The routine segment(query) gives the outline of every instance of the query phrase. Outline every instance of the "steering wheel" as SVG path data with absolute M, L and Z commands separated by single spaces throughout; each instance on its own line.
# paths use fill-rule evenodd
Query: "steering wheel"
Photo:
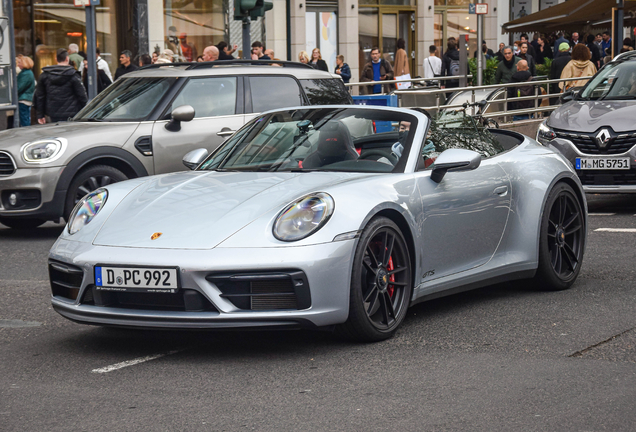
M 386 158 L 394 167 L 398 162 L 397 156 L 392 153 L 386 154 L 380 151 L 371 150 L 362 154 L 359 159 L 368 160 L 372 160 L 377 161 L 382 158 Z

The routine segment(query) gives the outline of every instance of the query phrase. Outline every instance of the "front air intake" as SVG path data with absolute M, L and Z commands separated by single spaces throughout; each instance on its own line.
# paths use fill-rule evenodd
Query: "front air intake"
M 221 296 L 227 299 L 239 309 L 244 310 L 262 311 L 283 310 L 303 310 L 311 307 L 311 297 L 307 279 L 303 271 L 293 270 L 268 272 L 230 273 L 226 272 L 210 274 L 205 279 L 214 284 L 221 292 Z
M 70 300 L 76 300 L 83 281 L 83 270 L 79 267 L 58 261 L 53 260 L 49 260 L 49 274 L 52 292 L 53 296 L 60 297 Z

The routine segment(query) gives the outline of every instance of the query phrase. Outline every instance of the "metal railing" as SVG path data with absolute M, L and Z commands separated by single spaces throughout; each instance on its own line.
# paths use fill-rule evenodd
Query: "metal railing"
M 389 94 L 398 95 L 401 107 L 416 107 L 421 109 L 438 111 L 449 109 L 461 109 L 465 100 L 460 103 L 452 104 L 446 104 L 446 94 L 460 92 L 471 92 L 470 104 L 477 102 L 475 92 L 482 90 L 502 90 L 503 99 L 488 99 L 488 105 L 503 104 L 503 110 L 499 111 L 482 113 L 483 117 L 490 118 L 540 113 L 539 114 L 555 110 L 561 104 L 541 106 L 544 99 L 548 100 L 560 97 L 561 92 L 551 92 L 553 84 L 583 80 L 590 80 L 592 76 L 583 77 L 556 79 L 537 79 L 532 81 L 501 84 L 449 88 L 445 89 L 437 88 L 429 88 L 398 90 L 393 91 Z M 417 104 L 411 105 L 405 105 L 401 103 L 405 95 L 429 96 L 435 99 L 435 105 L 426 105 Z M 512 88 L 526 87 L 527 86 L 534 86 L 534 95 L 528 96 L 509 97 L 507 89 Z M 531 108 L 509 109 L 507 104 L 521 101 L 533 101 L 535 106 Z M 380 83 L 390 83 L 403 81 L 382 81 L 380 82 L 354 83 L 358 85 L 368 85 Z M 408 81 L 414 82 L 431 81 L 431 79 L 416 79 Z M 457 77 L 439 77 L 447 79 L 454 79 Z M 475 107 L 471 107 L 472 114 L 475 114 Z M 545 88 L 545 94 L 539 89 Z M 442 96 L 445 102 L 442 103 Z
M 350 83 L 346 83 L 345 86 L 348 87 L 354 87 L 371 86 L 379 84 L 389 84 L 406 83 L 410 82 L 413 83 L 424 84 L 428 82 L 435 82 L 451 80 L 457 80 L 465 78 L 469 79 L 473 77 L 472 75 L 463 75 L 461 76 L 447 76 L 431 78 L 414 78 L 406 80 L 393 80 L 373 81 Z M 383 93 L 377 93 L 380 94 L 385 94 Z

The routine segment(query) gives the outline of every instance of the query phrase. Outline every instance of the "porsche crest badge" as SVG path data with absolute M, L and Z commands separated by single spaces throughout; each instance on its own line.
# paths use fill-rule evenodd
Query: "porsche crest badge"
M 161 232 L 157 232 L 153 234 L 152 233 L 151 240 L 155 240 L 159 238 L 162 234 Z

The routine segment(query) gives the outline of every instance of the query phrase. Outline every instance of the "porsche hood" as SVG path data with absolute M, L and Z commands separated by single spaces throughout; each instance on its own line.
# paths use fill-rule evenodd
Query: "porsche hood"
M 278 212 L 290 202 L 305 194 L 317 191 L 321 188 L 365 174 L 339 173 L 301 173 L 199 172 L 185 172 L 152 177 L 129 193 L 112 212 L 93 241 L 94 245 L 164 249 L 211 249 L 268 211 Z

